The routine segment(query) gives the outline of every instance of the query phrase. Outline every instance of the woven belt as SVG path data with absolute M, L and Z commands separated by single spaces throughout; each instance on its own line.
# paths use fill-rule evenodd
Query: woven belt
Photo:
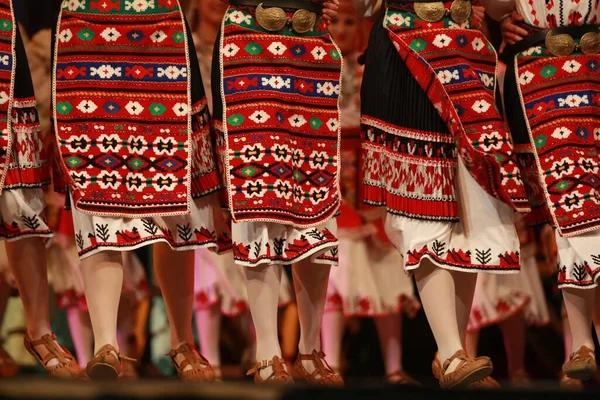
M 550 53 L 556 56 L 567 56 L 578 50 L 585 54 L 600 54 L 600 25 L 582 25 L 580 26 L 569 26 L 543 30 L 533 33 L 516 43 L 507 47 L 501 57 L 502 61 L 506 63 L 512 63 L 512 61 L 517 54 L 525 51 L 532 47 L 543 43 Z M 579 43 L 575 42 L 578 37 L 580 39 Z
M 322 11 L 322 6 L 314 2 L 298 0 L 228 0 L 231 5 L 256 7 L 255 12 L 256 19 L 260 26 L 266 30 L 271 32 L 280 31 L 289 24 L 295 32 L 301 34 L 311 31 L 316 23 L 317 17 Z M 287 15 L 286 9 L 296 10 L 290 19 Z
M 423 20 L 430 22 L 437 22 L 448 16 L 456 23 L 460 24 L 468 21 L 472 10 L 471 0 L 454 0 L 448 9 L 442 1 L 422 0 L 390 0 L 389 3 L 413 3 L 415 13 Z

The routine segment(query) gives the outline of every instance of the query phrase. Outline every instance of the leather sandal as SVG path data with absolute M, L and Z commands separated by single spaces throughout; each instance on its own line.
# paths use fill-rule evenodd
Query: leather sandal
M 86 375 L 92 380 L 116 380 L 118 379 L 122 369 L 121 364 L 122 360 L 133 362 L 137 360 L 120 354 L 112 345 L 108 344 L 101 347 L 95 355 L 93 359 L 89 361 L 86 367 Z
M 441 366 L 437 352 L 432 363 L 432 370 L 433 374 L 440 382 L 440 387 L 445 389 L 454 388 L 477 389 L 489 388 L 490 389 L 500 387 L 499 383 L 489 376 L 493 370 L 491 360 L 487 357 L 470 358 L 464 350 L 458 350 L 450 359 L 445 362 L 443 367 Z M 455 358 L 461 360 L 454 371 L 448 374 L 444 373 Z
M 215 373 L 213 369 L 206 358 L 203 357 L 195 348 L 195 347 L 187 343 L 184 343 L 174 350 L 172 350 L 167 354 L 171 359 L 172 364 L 175 368 L 180 379 L 187 381 L 196 381 L 213 382 L 215 379 Z M 184 359 L 180 364 L 176 360 L 176 356 L 180 354 L 183 355 Z M 183 370 L 188 366 L 192 367 L 188 370 Z
M 256 366 L 247 372 L 247 376 L 254 375 L 254 382 L 259 385 L 266 384 L 286 384 L 295 382 L 285 369 L 285 363 L 282 358 L 275 356 L 270 360 L 264 360 L 256 364 Z M 273 372 L 265 379 L 261 378 L 260 371 L 271 366 Z
M 78 364 L 72 354 L 65 348 L 56 342 L 57 336 L 53 333 L 47 334 L 36 340 L 31 340 L 28 335 L 25 335 L 24 342 L 25 347 L 30 354 L 39 362 L 49 376 L 60 378 L 78 378 L 82 375 Z M 48 353 L 42 357 L 35 347 L 40 345 L 44 346 Z M 50 361 L 56 359 L 58 363 L 55 365 L 48 365 Z
M 9 354 L 5 350 L 3 347 L 2 341 L 0 341 L 0 377 L 12 377 L 16 376 L 19 370 L 18 366 Z
M 477 390 L 478 389 L 498 389 L 502 387 L 495 379 L 488 375 L 487 377 L 479 381 L 469 384 L 465 389 L 471 390 L 473 389 Z M 442 367 L 439 361 L 438 354 L 436 353 L 433 361 L 432 362 L 432 372 L 435 378 L 439 380 L 441 375 L 441 371 Z
M 399 370 L 386 376 L 388 382 L 396 385 L 411 386 L 422 387 L 423 385 L 419 382 L 414 379 L 410 376 L 403 370 Z
M 333 370 L 327 363 L 325 359 L 325 354 L 321 351 L 312 350 L 314 351 L 310 354 L 299 354 L 294 364 L 293 370 L 296 378 L 304 381 L 312 385 L 328 385 L 339 386 L 344 384 L 342 377 Z M 301 361 L 312 361 L 315 367 L 314 371 L 310 374 L 304 367 Z
M 569 377 L 575 379 L 586 381 L 592 378 L 592 376 L 597 372 L 597 366 L 594 351 L 586 346 L 581 346 L 578 351 L 571 354 L 569 361 L 563 364 L 562 369 L 565 374 Z

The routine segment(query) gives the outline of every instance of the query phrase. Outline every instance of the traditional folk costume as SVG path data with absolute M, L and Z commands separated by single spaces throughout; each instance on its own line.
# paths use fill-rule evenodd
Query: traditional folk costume
M 517 12 L 525 18 L 525 28 L 532 34 L 509 50 L 510 61 L 505 88 L 507 114 L 532 201 L 532 216 L 537 224 L 548 222 L 555 227 L 559 262 L 559 287 L 595 288 L 600 271 L 600 258 L 595 246 L 600 226 L 598 214 L 600 200 L 597 195 L 599 175 L 596 148 L 600 135 L 597 122 L 600 117 L 597 92 L 600 88 L 600 38 L 597 34 L 600 12 L 597 1 L 574 2 L 565 0 L 550 7 L 516 1 Z M 573 39 L 567 47 L 558 49 L 557 43 L 562 47 L 560 34 L 568 35 Z
M 61 189 L 68 187 L 74 208 L 73 215 L 80 257 L 85 257 L 103 250 L 128 250 L 159 241 L 166 242 L 175 250 L 227 247 L 227 239 L 215 232 L 213 217 L 214 195 L 220 185 L 215 163 L 209 126 L 209 116 L 196 57 L 193 52 L 192 40 L 178 3 L 174 0 L 106 1 L 64 0 L 57 27 L 53 81 L 54 122 L 61 162 L 66 178 Z M 59 176 L 55 187 L 61 190 Z
M 223 251 L 231 246 L 225 226 L 219 226 L 213 212 L 218 205 L 216 193 L 221 187 L 213 150 L 208 109 L 192 39 L 178 0 L 64 0 L 59 14 L 53 51 L 53 120 L 58 150 L 58 162 L 65 177 L 56 176 L 55 189 L 68 191 L 73 208 L 75 238 L 81 259 L 106 250 L 125 251 L 162 241 L 178 251 L 205 248 Z M 214 374 L 207 362 L 187 343 L 170 353 L 173 360 L 182 353 L 192 370 L 177 367 L 182 379 L 214 379 Z M 88 365 L 88 370 L 95 368 L 100 378 L 102 365 L 110 365 L 110 376 L 116 378 L 121 366 L 112 345 L 104 345 Z
M 340 206 L 340 196 L 338 184 L 340 120 L 338 101 L 340 90 L 342 56 L 327 30 L 327 23 L 321 15 L 324 0 L 229 0 L 230 6 L 225 14 L 215 50 L 212 81 L 213 105 L 219 160 L 226 187 L 226 204 L 232 219 L 233 254 L 236 263 L 247 267 L 287 265 L 304 260 L 329 265 L 337 263 L 336 215 Z M 311 381 L 322 383 L 339 383 L 342 379 L 323 363 L 323 353 L 314 348 L 312 354 L 300 354 L 294 368 Z M 283 360 L 276 355 L 272 360 L 260 362 L 252 371 L 256 383 L 275 381 L 286 382 L 292 380 L 283 367 Z M 312 376 L 305 370 L 302 361 L 313 361 L 319 372 Z M 269 308 L 260 316 L 266 319 L 276 318 L 271 304 L 273 296 L 268 296 Z M 261 299 L 251 298 L 249 302 L 253 312 L 259 312 Z M 261 370 L 273 367 L 271 376 L 263 380 Z M 316 310 L 314 317 L 319 321 L 322 310 Z M 280 290 L 270 285 L 268 291 Z M 315 285 L 327 284 L 319 280 Z M 257 332 L 259 342 L 262 336 Z
M 2 133 L 0 139 L 0 238 L 11 241 L 27 237 L 51 238 L 52 234 L 45 221 L 43 187 L 49 184 L 50 178 L 43 152 L 42 138 L 28 63 L 24 48 L 14 16 L 12 0 L 1 0 L 0 5 L 0 35 L 3 39 L 0 46 L 0 129 Z
M 465 272 L 515 273 L 519 271 L 519 244 L 513 223 L 513 209 L 527 210 L 527 200 L 509 137 L 495 102 L 497 55 L 479 28 L 479 23 L 471 12 L 471 2 L 460 0 L 439 2 L 390 0 L 372 31 L 367 52 L 362 93 L 364 203 L 386 208 L 385 229 L 394 246 L 404 255 L 403 266 L 406 271 L 416 270 L 425 258 L 438 267 Z M 445 375 L 446 366 L 434 362 L 435 372 L 444 388 L 476 382 L 486 374 L 471 374 L 468 379 L 457 378 L 474 370 L 491 372 L 491 362 L 469 358 L 461 349 L 447 360 L 448 366 L 456 357 L 467 362 L 470 367 Z
M 515 1 L 507 2 L 526 20 L 522 27 L 529 33 L 524 39 L 507 48 L 504 57 L 508 67 L 505 89 L 507 115 L 528 189 L 532 211 L 530 218 L 538 224 L 549 223 L 554 227 L 558 251 L 559 288 L 595 289 L 600 275 L 600 255 L 596 249 L 600 236 L 598 185 L 600 181 L 597 149 L 600 132 L 598 128 L 600 96 L 600 62 L 599 3 L 593 0 L 583 1 L 560 1 L 549 4 L 542 1 Z M 589 379 L 597 369 L 593 351 L 589 347 L 594 345 L 588 328 L 584 333 L 578 328 L 591 321 L 582 322 L 583 314 L 569 315 L 573 334 L 573 348 L 577 349 L 563 366 L 563 370 L 570 378 Z M 582 307 L 581 296 L 565 290 L 563 295 L 567 310 Z M 587 295 L 584 307 L 592 307 L 593 297 Z
M 495 51 L 482 34 L 473 18 L 456 22 L 449 15 L 436 22 L 428 22 L 418 15 L 412 2 L 392 1 L 372 32 L 367 57 L 362 96 L 362 121 L 365 132 L 363 144 L 364 172 L 364 195 L 366 204 L 387 207 L 386 228 L 392 241 L 406 256 L 404 263 L 406 270 L 416 269 L 424 256 L 441 267 L 469 272 L 486 272 L 507 273 L 519 271 L 518 241 L 512 225 L 512 211 L 505 203 L 519 209 L 527 209 L 526 198 L 510 141 L 494 101 L 496 62 Z
M 469 332 L 478 331 L 484 327 L 504 321 L 522 311 L 528 325 L 542 326 L 548 324 L 550 320 L 548 307 L 543 289 L 537 260 L 538 248 L 534 230 L 526 227 L 526 223 L 523 218 L 517 217 L 517 230 L 519 234 L 520 244 L 521 271 L 518 275 L 512 274 L 479 274 L 472 305 L 468 328 Z M 498 69 L 498 79 L 501 93 L 504 82 L 505 72 L 505 65 L 501 63 Z M 495 8 L 487 9 L 495 15 L 502 11 Z
M 296 19 L 297 28 L 283 26 L 281 32 L 271 32 L 260 25 L 255 6 L 231 5 L 225 16 L 214 59 L 212 86 L 214 107 L 213 115 L 218 134 L 217 143 L 220 161 L 227 187 L 227 204 L 233 220 L 232 235 L 236 263 L 250 267 L 262 264 L 290 264 L 308 257 L 319 263 L 333 264 L 337 262 L 337 245 L 335 215 L 339 211 L 340 200 L 338 184 L 338 140 L 340 128 L 338 102 L 340 87 L 341 54 L 331 39 L 323 19 L 308 22 Z M 322 0 L 298 2 L 320 14 Z M 308 30 L 299 34 L 294 29 L 303 30 L 305 24 Z M 238 3 L 254 3 L 249 0 Z
M 339 268 L 335 268 L 331 271 L 327 298 L 326 312 L 342 311 L 346 316 L 373 317 L 399 313 L 405 309 L 412 316 L 421 307 L 414 296 L 412 281 L 398 267 L 402 262 L 402 256 L 391 244 L 383 231 L 383 227 L 379 220 L 370 221 L 370 215 L 361 214 L 359 201 L 361 148 L 360 143 L 360 89 L 363 69 L 358 63 L 358 53 L 344 56 L 342 90 L 340 101 L 342 133 L 341 146 L 341 178 L 342 202 L 341 213 L 338 218 L 339 258 Z

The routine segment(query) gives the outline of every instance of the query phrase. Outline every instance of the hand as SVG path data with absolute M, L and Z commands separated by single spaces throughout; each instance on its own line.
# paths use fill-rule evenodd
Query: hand
M 513 12 L 501 22 L 502 36 L 504 43 L 511 45 L 522 40 L 528 33 L 526 30 L 518 26 L 517 23 L 525 21 L 521 15 L 516 12 Z
M 473 5 L 472 8 L 472 12 L 473 16 L 477 19 L 480 24 L 483 23 L 485 16 L 485 9 L 483 6 L 477 5 Z
M 324 4 L 323 13 L 323 17 L 328 23 L 331 22 L 331 19 L 336 16 L 338 11 L 339 5 L 339 0 L 327 0 Z

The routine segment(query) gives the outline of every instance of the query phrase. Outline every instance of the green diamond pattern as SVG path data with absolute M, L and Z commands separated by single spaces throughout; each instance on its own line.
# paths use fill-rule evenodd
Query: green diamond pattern
M 257 170 L 259 169 L 249 166 L 240 171 L 242 174 L 248 177 L 252 177 L 254 175 L 259 171 Z
M 92 29 L 86 28 L 82 29 L 77 33 L 78 38 L 83 41 L 91 41 L 95 36 L 95 34 Z
M 546 78 L 550 78 L 554 76 L 556 74 L 557 70 L 557 68 L 551 65 L 550 65 L 548 66 L 547 66 L 541 70 L 540 75 Z
M 7 32 L 11 31 L 13 27 L 13 24 L 10 20 L 6 19 L 0 19 L 0 31 Z
M 133 158 L 129 163 L 130 167 L 135 170 L 139 169 L 145 166 L 145 164 L 142 160 L 138 158 Z
M 339 53 L 336 49 L 332 49 L 330 52 L 330 55 L 332 59 L 337 60 L 340 58 L 340 54 Z
M 149 109 L 150 113 L 154 116 L 158 116 L 162 115 L 166 111 L 166 107 L 163 104 L 159 103 L 154 103 L 150 105 Z
M 312 117 L 309 122 L 312 129 L 318 130 L 321 127 L 323 123 L 319 118 L 316 117 Z
M 256 55 L 261 53 L 263 49 L 263 47 L 259 45 L 260 44 L 253 42 L 249 42 L 245 48 L 245 50 L 246 52 L 252 55 Z
M 82 160 L 79 158 L 75 156 L 70 156 L 72 157 L 67 158 L 67 163 L 70 167 L 74 167 L 75 168 L 82 164 Z
M 411 48 L 416 51 L 420 51 L 424 50 L 427 46 L 427 42 L 425 40 L 421 39 L 416 39 L 412 41 L 410 45 Z
M 239 126 L 243 123 L 244 119 L 244 117 L 240 114 L 234 114 L 227 118 L 227 123 L 233 126 Z
M 183 33 L 184 32 L 178 31 L 172 35 L 172 39 L 175 40 L 173 41 L 179 44 L 183 43 L 185 41 L 185 37 Z
M 304 179 L 305 175 L 299 171 L 294 171 L 293 176 L 295 181 L 300 181 Z
M 565 181 L 564 181 L 557 183 L 555 186 L 555 188 L 561 191 L 567 190 L 571 185 L 571 182 Z
M 71 113 L 73 109 L 73 107 L 70 102 L 60 102 L 59 104 L 58 102 L 56 109 L 59 114 L 63 115 L 67 115 Z
M 540 148 L 545 146 L 547 142 L 547 137 L 544 135 L 539 135 L 535 140 L 535 144 L 536 148 Z

